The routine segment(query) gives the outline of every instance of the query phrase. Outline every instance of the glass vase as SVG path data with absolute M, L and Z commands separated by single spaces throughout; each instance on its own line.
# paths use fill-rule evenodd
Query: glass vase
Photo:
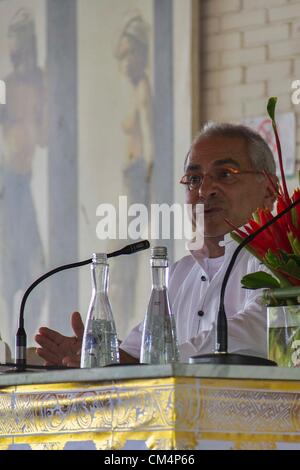
M 276 362 L 279 367 L 300 367 L 300 305 L 282 305 L 280 306 L 269 306 L 267 310 L 268 320 L 268 358 Z

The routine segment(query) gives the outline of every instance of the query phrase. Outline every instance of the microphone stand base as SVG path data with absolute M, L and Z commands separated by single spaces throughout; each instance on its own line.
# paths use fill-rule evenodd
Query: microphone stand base
M 193 356 L 189 358 L 189 364 L 209 364 L 232 365 L 249 365 L 272 366 L 277 366 L 276 362 L 261 357 L 251 356 L 238 354 L 222 353 L 212 353 L 203 355 Z

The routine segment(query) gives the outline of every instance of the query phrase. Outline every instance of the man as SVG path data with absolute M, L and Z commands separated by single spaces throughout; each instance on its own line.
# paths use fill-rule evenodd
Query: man
M 255 132 L 243 126 L 224 124 L 213 124 L 205 127 L 193 142 L 185 163 L 185 174 L 181 181 L 185 185 L 187 203 L 204 205 L 204 248 L 194 252 L 175 263 L 170 272 L 169 292 L 172 309 L 176 319 L 177 332 L 181 361 L 187 362 L 189 357 L 196 354 L 212 352 L 214 344 L 214 332 L 215 316 L 218 310 L 220 288 L 228 264 L 237 245 L 228 234 L 230 229 L 226 219 L 238 227 L 243 226 L 257 208 L 272 208 L 275 198 L 273 187 L 269 179 L 264 176 L 264 172 L 268 172 L 276 185 L 275 165 L 272 153 L 263 139 Z M 259 270 L 259 262 L 245 250 L 239 255 L 229 280 L 225 300 L 225 305 L 228 321 L 228 334 L 229 352 L 237 352 L 265 357 L 267 352 L 266 309 L 259 303 L 260 292 L 241 289 L 240 281 L 245 274 Z M 78 365 L 83 329 L 83 325 L 79 313 L 75 312 L 72 317 L 72 325 L 75 335 L 72 339 L 46 328 L 41 328 L 35 339 L 42 348 L 37 349 L 38 355 L 46 360 L 46 364 L 55 364 Z M 132 330 L 128 337 L 121 344 L 121 362 L 131 363 L 138 362 L 142 333 L 142 323 Z

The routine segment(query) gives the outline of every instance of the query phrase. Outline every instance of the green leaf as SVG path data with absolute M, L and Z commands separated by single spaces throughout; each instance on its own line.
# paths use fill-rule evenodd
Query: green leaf
M 285 259 L 285 263 L 287 263 L 289 259 L 293 259 L 297 264 L 300 268 L 300 256 L 293 254 L 288 254 L 287 257 L 287 259 Z
M 290 255 L 288 253 L 281 249 L 278 249 L 279 254 L 280 253 L 281 258 L 285 264 L 286 263 L 289 261 L 290 257 Z
M 265 272 L 256 272 L 244 276 L 241 281 L 243 287 L 250 289 L 269 288 L 279 288 L 280 284 L 278 280 L 269 274 Z
M 294 237 L 294 236 L 291 231 L 287 235 L 291 246 L 295 255 L 298 256 L 300 256 L 300 243 L 298 239 Z
M 252 217 L 256 223 L 257 222 L 259 224 L 261 223 L 259 215 L 259 211 L 255 211 L 252 215 Z
M 293 248 L 295 255 L 299 257 L 300 255 L 300 243 L 298 239 L 296 238 L 294 238 L 293 241 Z
M 265 255 L 263 261 L 264 262 L 265 262 L 274 269 L 278 269 L 283 264 L 282 260 L 281 260 L 269 249 Z
M 277 101 L 277 97 L 270 97 L 268 101 L 267 108 L 268 113 L 270 117 L 274 124 L 275 122 L 275 110 Z
M 231 233 L 230 231 L 231 238 L 236 241 L 236 242 L 240 244 L 243 240 L 243 238 L 239 235 L 236 233 L 232 231 Z
M 294 207 L 291 211 L 291 217 L 293 226 L 297 229 L 298 227 L 298 220 L 296 208 Z
M 300 266 L 292 259 L 290 259 L 286 265 L 283 265 L 280 267 L 281 271 L 295 278 L 300 279 Z

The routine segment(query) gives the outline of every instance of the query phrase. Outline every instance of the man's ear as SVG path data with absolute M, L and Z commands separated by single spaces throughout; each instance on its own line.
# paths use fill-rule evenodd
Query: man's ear
M 275 175 L 268 175 L 268 178 L 266 182 L 265 192 L 264 203 L 264 207 L 272 211 L 273 209 L 274 204 L 277 198 L 279 185 L 279 181 L 277 176 Z

